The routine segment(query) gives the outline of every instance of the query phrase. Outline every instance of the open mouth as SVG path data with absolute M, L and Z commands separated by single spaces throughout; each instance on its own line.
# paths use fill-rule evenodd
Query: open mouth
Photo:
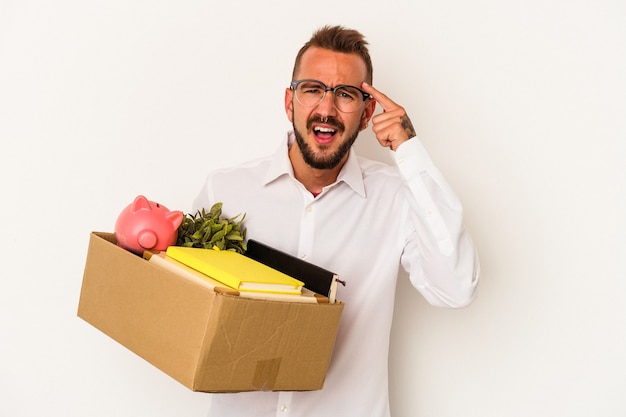
M 345 127 L 341 121 L 331 116 L 328 116 L 323 120 L 319 117 L 312 117 L 307 122 L 307 129 L 317 143 L 321 145 L 326 145 L 330 143 L 345 131 Z
M 316 137 L 319 141 L 326 142 L 332 140 L 332 138 L 336 135 L 337 131 L 338 130 L 330 127 L 324 127 L 318 126 L 313 128 L 313 132 Z

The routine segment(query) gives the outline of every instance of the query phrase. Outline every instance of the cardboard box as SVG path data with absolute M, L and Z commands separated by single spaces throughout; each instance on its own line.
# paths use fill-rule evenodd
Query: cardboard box
M 217 293 L 156 266 L 142 258 L 117 246 L 113 233 L 92 232 L 90 239 L 77 315 L 193 391 L 209 392 L 321 390 L 331 358 L 343 304 L 315 304 L 245 299 L 237 296 Z

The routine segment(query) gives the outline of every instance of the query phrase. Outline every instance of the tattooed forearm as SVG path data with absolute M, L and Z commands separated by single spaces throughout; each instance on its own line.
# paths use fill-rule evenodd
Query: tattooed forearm
M 408 140 L 416 136 L 416 133 L 411 121 L 407 115 L 403 115 L 401 119 L 401 123 L 402 127 L 408 136 Z

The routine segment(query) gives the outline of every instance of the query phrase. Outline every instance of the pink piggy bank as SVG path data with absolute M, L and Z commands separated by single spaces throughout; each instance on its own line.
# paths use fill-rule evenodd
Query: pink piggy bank
M 178 235 L 178 229 L 184 217 L 183 213 L 179 211 L 171 211 L 161 204 L 148 200 L 145 196 L 140 195 L 119 214 L 115 227 L 115 235 L 118 245 L 138 255 L 142 255 L 145 250 L 163 251 L 176 243 Z

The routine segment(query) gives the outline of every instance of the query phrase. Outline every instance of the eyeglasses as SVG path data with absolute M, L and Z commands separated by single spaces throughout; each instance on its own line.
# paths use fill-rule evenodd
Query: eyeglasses
M 307 107 L 314 107 L 320 104 L 324 99 L 327 92 L 332 91 L 334 95 L 334 103 L 338 110 L 345 113 L 350 113 L 358 111 L 362 105 L 371 95 L 356 87 L 348 85 L 339 85 L 335 87 L 329 87 L 320 81 L 309 79 L 292 81 L 290 87 L 295 92 L 295 96 L 298 102 Z

